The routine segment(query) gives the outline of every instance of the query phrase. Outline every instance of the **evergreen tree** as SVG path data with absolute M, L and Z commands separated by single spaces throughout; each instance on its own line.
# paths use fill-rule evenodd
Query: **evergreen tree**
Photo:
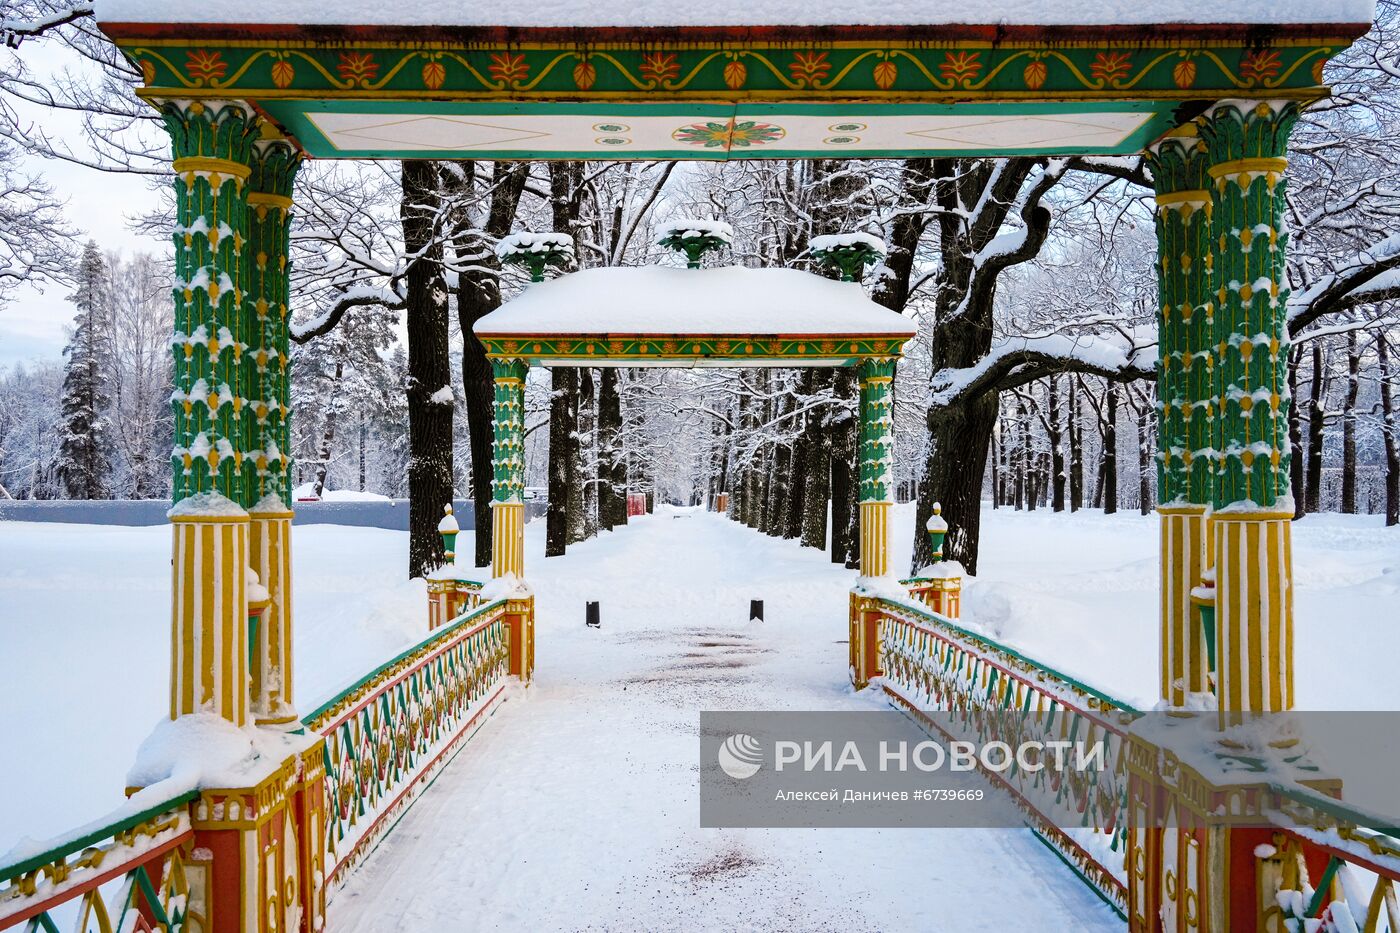
M 57 472 L 68 497 L 78 499 L 101 499 L 110 497 L 111 451 L 109 408 L 110 348 L 109 283 L 105 261 L 95 241 L 90 240 L 84 249 L 76 276 L 77 287 L 70 299 L 77 308 L 73 337 L 64 351 L 67 359 L 61 403 L 60 444 Z

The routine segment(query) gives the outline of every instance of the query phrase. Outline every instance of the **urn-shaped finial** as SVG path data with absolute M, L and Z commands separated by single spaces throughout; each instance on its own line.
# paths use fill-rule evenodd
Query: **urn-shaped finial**
M 702 219 L 681 219 L 670 222 L 663 226 L 657 240 L 657 244 L 685 255 L 688 269 L 701 269 L 701 260 L 706 253 L 731 244 L 733 239 L 733 227 L 722 221 Z
M 455 543 L 460 530 L 454 514 L 453 507 L 450 503 L 444 506 L 444 517 L 440 520 L 438 529 L 443 538 L 446 559 L 450 563 L 455 562 Z
M 932 562 L 937 563 L 943 560 L 943 546 L 949 527 L 947 521 L 941 517 L 941 504 L 935 502 L 932 507 L 932 512 L 926 524 L 926 529 L 929 535 L 932 552 Z
M 546 270 L 551 267 L 562 269 L 570 265 L 575 257 L 573 238 L 569 234 L 519 232 L 502 238 L 496 248 L 498 258 L 504 263 L 519 265 L 525 268 L 531 276 L 531 282 L 544 282 Z

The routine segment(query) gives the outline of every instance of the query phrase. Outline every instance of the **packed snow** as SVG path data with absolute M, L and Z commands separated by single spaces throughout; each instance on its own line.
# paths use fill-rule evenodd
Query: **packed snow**
M 725 244 L 732 244 L 734 236 L 733 226 L 726 222 L 712 219 L 693 219 L 681 218 L 662 224 L 658 231 L 657 242 L 663 244 L 674 236 L 684 239 L 711 237 Z
M 1070 3 L 1049 3 L 1044 0 L 984 0 L 973 7 L 950 0 L 889 0 L 876 4 L 854 5 L 836 0 L 716 0 L 703 4 L 684 4 L 669 0 L 542 0 L 526 4 L 469 4 L 454 0 L 419 0 L 412 4 L 390 4 L 375 0 L 348 0 L 330 5 L 321 0 L 246 0 L 222 4 L 215 13 L 188 0 L 97 0 L 97 15 L 102 22 L 236 23 L 241 24 L 488 26 L 544 27 L 567 26 L 842 25 L 856 22 L 873 25 L 1006 24 L 1043 25 L 1123 25 L 1169 23 L 1370 23 L 1374 14 L 1374 0 L 1221 0 L 1207 5 L 1191 0 L 1076 0 Z
M 838 282 L 799 269 L 730 267 L 699 269 L 664 267 L 603 267 L 583 270 L 535 285 L 478 321 L 473 329 L 480 336 L 639 334 L 656 336 L 709 335 L 875 335 L 908 338 L 916 332 L 912 321 L 870 300 L 859 284 Z
M 809 249 L 813 252 L 822 252 L 863 246 L 876 253 L 883 255 L 886 251 L 884 240 L 875 235 L 858 231 L 839 234 L 823 235 L 812 237 L 809 243 Z
M 544 233 L 520 232 L 503 237 L 496 246 L 496 255 L 504 259 L 512 256 L 555 251 L 573 254 L 574 248 L 573 238 L 568 234 L 548 232 Z
M 1121 930 L 1121 921 L 1025 830 L 723 830 L 698 828 L 697 715 L 703 709 L 887 709 L 878 695 L 852 693 L 846 679 L 845 608 L 851 573 L 832 566 L 825 554 L 757 534 L 712 512 L 664 509 L 597 540 L 571 547 L 569 556 L 545 560 L 532 540 L 526 562 L 539 609 L 537 680 L 503 707 L 334 897 L 329 909 L 339 930 L 355 933 L 393 929 L 954 929 L 961 931 L 1023 929 L 1029 916 L 1048 929 Z M 602 628 L 584 626 L 584 605 L 599 600 Z M 766 622 L 749 621 L 749 600 L 765 599 Z

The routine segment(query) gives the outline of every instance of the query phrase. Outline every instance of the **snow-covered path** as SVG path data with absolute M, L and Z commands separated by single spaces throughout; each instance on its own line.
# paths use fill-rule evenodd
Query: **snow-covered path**
M 443 773 L 333 900 L 337 931 L 404 929 L 915 929 L 961 931 L 1024 929 L 1122 930 L 1122 922 L 1025 830 L 703 830 L 698 827 L 697 730 L 700 709 L 860 709 L 880 705 L 878 699 L 853 696 L 846 681 L 845 602 L 852 576 L 817 552 L 767 538 L 711 513 L 666 511 L 574 548 L 562 559 L 527 558 L 527 571 L 538 594 L 538 668 L 535 685 L 513 697 Z M 602 630 L 583 627 L 584 602 L 601 601 Z M 765 599 L 767 622 L 747 622 L 749 599 Z

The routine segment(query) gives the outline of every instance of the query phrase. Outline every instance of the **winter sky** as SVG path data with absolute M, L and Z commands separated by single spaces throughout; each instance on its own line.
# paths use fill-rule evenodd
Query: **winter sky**
M 66 203 L 66 217 L 83 239 L 94 238 L 104 249 L 155 252 L 167 247 L 151 237 L 138 236 L 129 229 L 127 218 L 155 208 L 157 200 L 144 177 L 101 172 L 73 164 L 31 158 L 24 167 L 29 171 L 43 174 Z M 0 369 L 21 361 L 58 358 L 62 352 L 73 313 L 66 288 L 51 286 L 42 289 L 20 288 L 10 301 L 0 304 Z M 51 42 L 33 42 L 24 44 L 23 56 L 34 70 L 57 69 L 78 61 Z M 81 152 L 82 141 L 76 118 L 33 108 L 26 115 L 51 133 L 69 138 L 75 151 Z M 0 55 L 15 55 L 12 50 L 0 48 Z

